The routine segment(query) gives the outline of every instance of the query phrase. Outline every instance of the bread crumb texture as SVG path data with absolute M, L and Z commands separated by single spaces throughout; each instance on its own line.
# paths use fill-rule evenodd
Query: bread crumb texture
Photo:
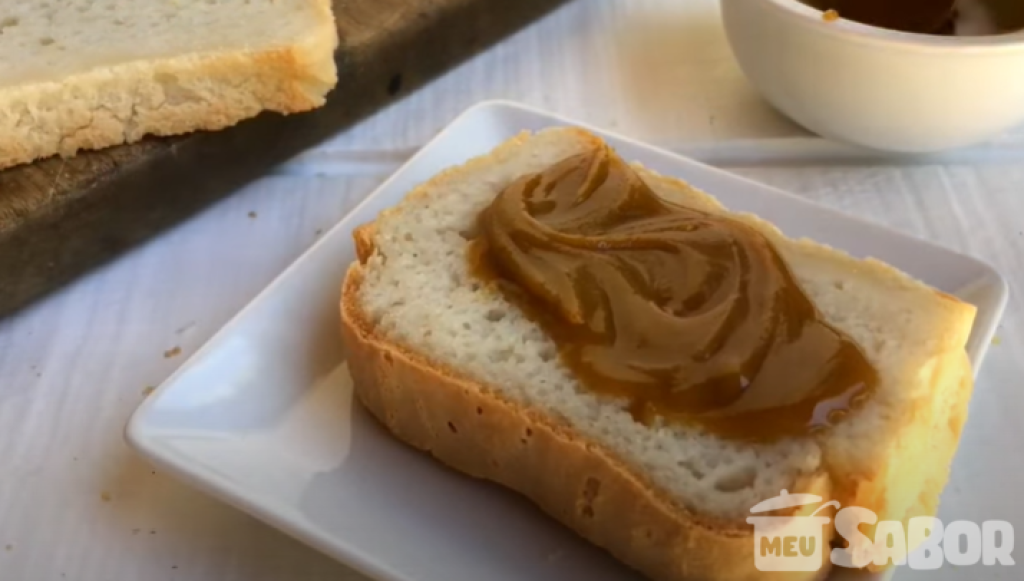
M 333 52 L 339 42 L 329 0 L 179 0 L 137 3 L 126 0 L 0 0 L 0 134 L 0 168 L 56 154 L 68 156 L 80 151 L 135 141 L 148 134 L 173 135 L 200 129 L 221 129 L 266 109 L 286 113 L 304 111 L 320 105 L 337 80 Z

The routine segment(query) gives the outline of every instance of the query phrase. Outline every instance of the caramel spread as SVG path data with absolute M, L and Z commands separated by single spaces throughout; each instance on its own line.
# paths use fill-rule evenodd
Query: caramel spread
M 841 17 L 866 24 L 899 31 L 943 35 L 953 34 L 955 30 L 956 0 L 812 0 L 808 3 L 822 10 L 833 10 Z
M 877 382 L 876 373 L 856 345 L 823 321 L 769 241 L 755 229 L 740 221 L 670 203 L 659 196 L 612 150 L 603 148 L 566 159 L 540 174 L 523 177 L 505 189 L 479 217 L 480 234 L 469 247 L 473 272 L 493 282 L 557 343 L 562 359 L 588 390 L 624 399 L 637 421 L 649 424 L 654 418 L 695 423 L 723 437 L 762 440 L 804 435 L 832 425 L 869 394 Z

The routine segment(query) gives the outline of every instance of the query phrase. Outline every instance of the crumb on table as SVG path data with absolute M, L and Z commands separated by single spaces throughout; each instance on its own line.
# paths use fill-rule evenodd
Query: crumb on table
M 823 19 L 827 22 L 834 22 L 840 19 L 839 13 L 834 9 L 828 9 L 823 14 Z
M 5 548 L 8 552 L 12 551 L 14 547 L 10 544 L 7 544 Z
M 152 394 L 155 390 L 155 386 L 146 386 L 142 391 L 142 393 L 143 397 L 147 397 Z
M 250 211 L 249 213 L 248 211 L 248 216 L 250 219 L 254 219 L 257 218 L 257 213 L 254 211 Z
M 109 502 L 113 499 L 110 493 L 106 491 L 103 491 L 100 496 L 101 496 L 101 500 L 104 502 Z
M 176 346 L 164 352 L 164 358 L 172 358 L 181 354 L 181 347 Z
M 991 343 L 992 345 L 996 346 L 1000 345 L 1002 341 L 1000 337 L 998 336 L 993 336 Z

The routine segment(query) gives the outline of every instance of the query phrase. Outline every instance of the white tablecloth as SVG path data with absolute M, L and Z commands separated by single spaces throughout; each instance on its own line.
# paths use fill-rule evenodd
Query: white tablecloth
M 354 204 L 373 189 L 394 166 L 467 106 L 487 97 L 519 100 L 665 146 L 806 135 L 762 103 L 744 81 L 729 54 L 713 0 L 582 0 L 572 4 L 282 169 L 0 325 L 0 581 L 323 580 L 358 579 L 348 569 L 245 515 L 151 469 L 123 444 L 122 427 L 148 387 L 157 385 Z M 818 173 L 794 183 L 787 169 L 748 169 L 758 178 L 801 189 L 807 195 L 935 239 L 992 261 L 1019 286 L 1024 276 L 1024 169 L 990 174 L 964 169 L 924 168 L 915 178 L 891 169 L 861 169 L 852 187 L 847 174 Z M 991 365 L 1014 366 L 1021 360 L 1020 307 L 1012 303 Z M 994 386 L 979 405 L 999 405 L 1010 386 Z M 905 182 L 909 178 L 934 187 L 934 196 Z

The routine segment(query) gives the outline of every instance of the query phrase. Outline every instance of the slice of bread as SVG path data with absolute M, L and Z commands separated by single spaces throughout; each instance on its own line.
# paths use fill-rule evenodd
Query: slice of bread
M 57 154 L 69 156 L 83 149 L 96 149 L 139 140 L 147 134 L 166 135 L 225 128 L 266 109 L 288 114 L 319 107 L 337 79 L 333 53 L 339 43 L 329 0 L 163 0 L 156 2 L 121 0 L 68 0 L 52 1 L 0 0 L 0 169 Z
M 816 495 L 875 511 L 883 521 L 934 514 L 965 419 L 973 378 L 964 348 L 976 313 L 973 307 L 933 289 L 876 260 L 859 260 L 810 240 L 790 240 L 770 224 L 750 215 L 732 214 L 768 236 L 825 319 L 857 342 L 879 373 L 879 385 L 869 402 L 822 435 L 755 444 L 724 440 L 690 425 L 641 425 L 620 402 L 585 391 L 558 357 L 555 344 L 499 292 L 470 275 L 466 254 L 477 214 L 506 186 L 523 175 L 539 172 L 567 157 L 603 145 L 597 137 L 576 128 L 557 128 L 517 137 L 484 156 L 437 175 L 355 234 L 359 259 L 347 272 L 341 304 L 344 337 L 357 397 L 397 437 L 465 473 L 499 483 L 525 495 L 551 515 L 628 564 L 659 581 L 812 580 L 822 572 L 762 572 L 755 569 L 753 530 L 745 521 L 752 506 L 785 490 Z M 635 167 L 659 195 L 714 213 L 729 213 L 715 199 L 677 180 Z

